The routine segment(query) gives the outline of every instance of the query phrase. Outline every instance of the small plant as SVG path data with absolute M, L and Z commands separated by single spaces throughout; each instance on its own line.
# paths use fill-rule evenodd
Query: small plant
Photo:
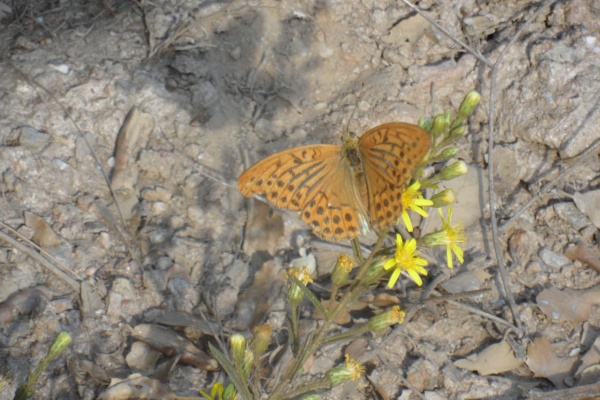
M 16 391 L 14 399 L 17 400 L 24 400 L 30 398 L 34 392 L 36 383 L 40 375 L 50 362 L 61 354 L 68 346 L 71 342 L 71 336 L 66 332 L 61 332 L 51 346 L 48 352 L 35 369 L 29 373 L 27 380 Z M 2 389 L 0 386 L 0 392 Z
M 226 372 L 231 382 L 226 388 L 220 383 L 214 385 L 210 394 L 201 392 L 206 399 L 217 399 L 230 400 L 237 398 L 248 399 L 318 399 L 320 394 L 350 380 L 356 380 L 365 371 L 361 363 L 346 356 L 345 362 L 329 370 L 322 376 L 308 382 L 297 382 L 297 378 L 308 358 L 316 353 L 323 345 L 335 341 L 352 339 L 369 332 L 374 333 L 404 321 L 405 313 L 397 305 L 373 317 L 365 324 L 343 333 L 332 333 L 335 319 L 355 300 L 378 285 L 387 278 L 387 287 L 392 288 L 401 275 L 406 275 L 418 285 L 422 285 L 422 276 L 427 276 L 427 261 L 420 257 L 421 248 L 446 247 L 447 266 L 453 268 L 455 257 L 459 264 L 463 262 L 463 247 L 466 241 L 462 226 L 452 222 L 452 210 L 450 206 L 456 199 L 455 193 L 449 189 L 438 192 L 428 199 L 423 196 L 422 188 L 436 189 L 440 182 L 450 180 L 466 173 L 466 164 L 460 160 L 445 166 L 437 173 L 427 178 L 423 178 L 425 167 L 436 162 L 446 162 L 457 154 L 458 149 L 452 145 L 465 134 L 464 122 L 480 101 L 480 95 L 476 92 L 470 92 L 463 101 L 454 120 L 449 110 L 432 118 L 422 118 L 418 125 L 430 135 L 431 143 L 429 150 L 415 167 L 401 199 L 402 210 L 400 217 L 409 233 L 414 232 L 409 210 L 428 218 L 426 207 L 437 208 L 442 218 L 442 229 L 419 238 L 403 238 L 400 234 L 396 234 L 396 244 L 390 247 L 383 247 L 387 231 L 379 231 L 379 237 L 370 254 L 365 259 L 356 238 L 352 238 L 353 258 L 345 254 L 340 255 L 331 275 L 331 293 L 329 301 L 322 303 L 307 286 L 313 281 L 305 268 L 291 269 L 288 274 L 289 284 L 287 295 L 290 308 L 290 336 L 289 341 L 294 357 L 289 365 L 284 366 L 282 376 L 268 394 L 261 387 L 262 357 L 271 343 L 271 328 L 267 325 L 258 326 L 249 340 L 239 334 L 234 334 L 230 337 L 228 355 L 211 345 L 211 351 Z M 301 340 L 298 330 L 298 308 L 304 297 L 308 299 L 324 318 L 318 329 L 310 333 L 305 340 Z M 441 208 L 448 208 L 445 218 Z

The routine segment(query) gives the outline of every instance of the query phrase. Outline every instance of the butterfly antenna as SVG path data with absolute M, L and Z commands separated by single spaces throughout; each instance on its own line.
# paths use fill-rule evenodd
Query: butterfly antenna
M 351 120 L 352 120 L 357 108 L 358 108 L 358 102 L 362 96 L 363 91 L 365 84 L 366 83 L 362 82 L 360 91 L 356 99 L 356 101 L 354 107 L 348 120 L 347 123 L 346 127 L 343 133 L 343 137 L 348 135 L 350 133 L 349 130 L 349 125 Z

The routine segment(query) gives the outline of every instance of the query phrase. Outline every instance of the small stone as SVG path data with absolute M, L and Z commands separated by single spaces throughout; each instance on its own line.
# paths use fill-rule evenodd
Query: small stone
M 53 64 L 49 64 L 49 67 L 65 75 L 69 73 L 70 69 L 70 68 L 68 65 L 64 64 L 55 65 Z
M 151 215 L 155 217 L 161 215 L 168 210 L 168 206 L 165 202 L 157 201 L 159 202 L 155 202 L 151 203 Z
M 325 102 L 319 102 L 314 105 L 314 110 L 317 111 L 322 111 L 326 109 L 327 107 L 327 103 Z
M 172 196 L 168 190 L 160 186 L 156 186 L 158 187 L 145 189 L 142 192 L 142 198 L 149 202 L 155 202 L 157 201 L 166 203 L 170 201 Z
M 231 50 L 229 54 L 232 59 L 237 61 L 238 60 L 240 59 L 241 55 L 241 48 L 240 46 L 236 46 Z
M 519 229 L 514 233 L 512 234 L 508 241 L 509 252 L 515 264 L 520 265 L 526 265 L 529 261 L 533 252 L 535 243 L 533 243 L 534 239 L 526 230 Z
M 441 379 L 440 371 L 430 361 L 424 360 L 418 360 L 411 365 L 407 373 L 407 380 L 420 391 L 428 390 L 432 390 L 439 386 L 439 379 Z
M 111 237 L 109 233 L 107 232 L 101 232 L 98 238 L 98 243 L 103 249 L 108 250 L 112 245 Z
M 148 345 L 142 342 L 137 341 L 133 343 L 130 351 L 125 360 L 128 366 L 133 369 L 145 371 L 149 371 L 153 368 L 161 354 L 159 351 L 154 350 Z
M 197 206 L 192 206 L 188 207 L 187 214 L 188 212 L 188 218 L 196 223 L 201 224 L 203 224 L 204 221 L 206 217 L 205 218 L 205 213 L 204 209 L 200 206 L 196 205 Z
M 169 268 L 173 265 L 173 260 L 172 260 L 168 257 L 163 257 L 165 256 L 158 258 L 157 262 L 156 264 L 159 269 L 165 270 Z
M 304 140 L 307 136 L 307 131 L 303 129 L 299 128 L 288 134 L 286 134 L 287 138 L 291 141 L 295 141 L 299 142 Z
M 163 292 L 167 287 L 168 278 L 165 270 L 146 270 L 143 274 L 144 289 L 154 292 Z
M 539 256 L 543 262 L 547 265 L 552 268 L 559 269 L 564 266 L 571 264 L 570 260 L 565 256 L 552 251 L 547 248 L 543 248 L 540 252 Z
M 40 151 L 49 144 L 51 137 L 49 134 L 39 131 L 31 127 L 26 126 L 20 128 L 19 141 L 20 145 L 33 151 Z
M 154 231 L 153 231 L 148 234 L 148 237 L 151 243 L 156 245 L 157 244 L 161 244 L 165 243 L 169 241 L 172 235 L 172 233 L 170 230 L 158 229 Z
M 51 161 L 52 164 L 62 171 L 70 169 L 71 167 L 69 164 L 62 160 L 56 158 Z
M 562 202 L 554 205 L 554 209 L 557 215 L 562 219 L 569 223 L 574 229 L 579 231 L 589 225 L 589 221 L 586 215 L 580 211 L 574 203 L 570 202 Z
M 92 221 L 88 222 L 84 222 L 84 228 L 88 231 L 92 233 L 98 233 L 102 232 L 106 230 L 106 226 L 100 222 L 96 221 Z

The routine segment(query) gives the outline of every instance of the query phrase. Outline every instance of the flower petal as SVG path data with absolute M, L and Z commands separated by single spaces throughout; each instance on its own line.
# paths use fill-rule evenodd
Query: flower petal
M 398 279 L 399 276 L 401 271 L 400 268 L 396 268 L 390 277 L 390 278 L 388 282 L 388 288 L 393 288 L 393 287 Z
M 413 237 L 412 239 L 410 239 L 406 242 L 404 250 L 411 258 L 416 249 L 416 241 Z
M 394 267 L 397 263 L 395 258 L 390 258 L 392 259 L 388 259 L 384 264 L 384 269 L 387 270 Z
M 412 269 L 410 269 L 407 271 L 410 276 L 417 285 L 420 286 L 422 285 L 422 280 L 418 273 Z
M 413 232 L 413 228 L 412 223 L 408 214 L 406 211 L 407 210 L 404 210 L 401 215 L 403 221 L 406 228 L 408 232 Z

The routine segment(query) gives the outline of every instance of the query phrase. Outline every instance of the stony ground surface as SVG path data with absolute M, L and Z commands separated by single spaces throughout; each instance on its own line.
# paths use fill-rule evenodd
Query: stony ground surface
M 158 358 L 158 353 L 135 339 L 129 327 L 181 313 L 178 322 L 168 325 L 204 350 L 212 335 L 197 336 L 199 321 L 206 319 L 242 331 L 268 319 L 278 330 L 286 323 L 280 270 L 301 256 L 315 256 L 323 287 L 332 261 L 344 247 L 317 241 L 293 213 L 276 213 L 256 203 L 249 220 L 248 202 L 236 191 L 236 178 L 248 165 L 279 150 L 310 143 L 337 143 L 346 126 L 357 133 L 389 121 L 413 122 L 458 106 L 468 90 L 480 91 L 483 102 L 471 118 L 457 156 L 472 167 L 468 178 L 456 185 L 459 201 L 453 218 L 464 223 L 468 239 L 464 265 L 449 271 L 441 251 L 426 254 L 432 262 L 426 284 L 443 275 L 447 281 L 436 289 L 445 294 L 488 288 L 488 292 L 458 300 L 427 305 L 387 338 L 374 337 L 357 356 L 378 348 L 368 363 L 368 380 L 363 378 L 334 392 L 330 398 L 526 398 L 533 391 L 555 391 L 588 382 L 579 367 L 600 363 L 591 350 L 600 330 L 598 251 L 598 150 L 574 165 L 599 140 L 600 6 L 593 0 L 558 1 L 534 16 L 543 4 L 531 1 L 421 1 L 416 4 L 455 38 L 469 45 L 481 58 L 470 53 L 400 1 L 260 1 L 210 2 L 158 0 L 153 2 L 3 1 L 0 5 L 0 218 L 3 234 L 15 237 L 9 227 L 45 248 L 47 264 L 33 259 L 25 250 L 3 240 L 0 255 L 0 360 L 12 383 L 1 396 L 10 396 L 61 330 L 73 336 L 71 347 L 43 373 L 35 398 L 92 399 L 105 390 L 109 379 L 140 371 L 159 378 L 180 396 L 193 396 L 224 376 L 189 363 L 172 366 L 167 356 L 144 364 L 131 358 Z M 497 355 L 470 368 L 454 363 L 500 342 L 508 327 L 473 312 L 473 307 L 512 322 L 492 245 L 487 197 L 488 145 L 491 88 L 496 95 L 491 110 L 496 121 L 493 178 L 500 229 L 499 242 L 525 337 L 512 336 L 519 363 L 495 370 Z M 348 350 L 338 344 L 328 348 L 306 369 L 309 374 L 323 373 Z M 544 363 L 557 369 L 541 370 L 532 343 L 546 338 L 546 353 L 555 355 Z M 570 299 L 585 309 L 575 316 L 559 311 Z M 565 256 L 567 247 L 580 242 L 588 255 Z M 374 294 L 386 293 L 408 305 L 402 290 L 388 291 L 380 288 Z M 424 290 L 408 283 L 407 296 L 414 301 Z M 49 268 L 61 265 L 69 272 L 61 277 Z M 313 327 L 310 309 L 305 310 L 307 329 Z M 346 326 L 364 321 L 360 311 Z M 539 294 L 554 290 L 542 304 Z

